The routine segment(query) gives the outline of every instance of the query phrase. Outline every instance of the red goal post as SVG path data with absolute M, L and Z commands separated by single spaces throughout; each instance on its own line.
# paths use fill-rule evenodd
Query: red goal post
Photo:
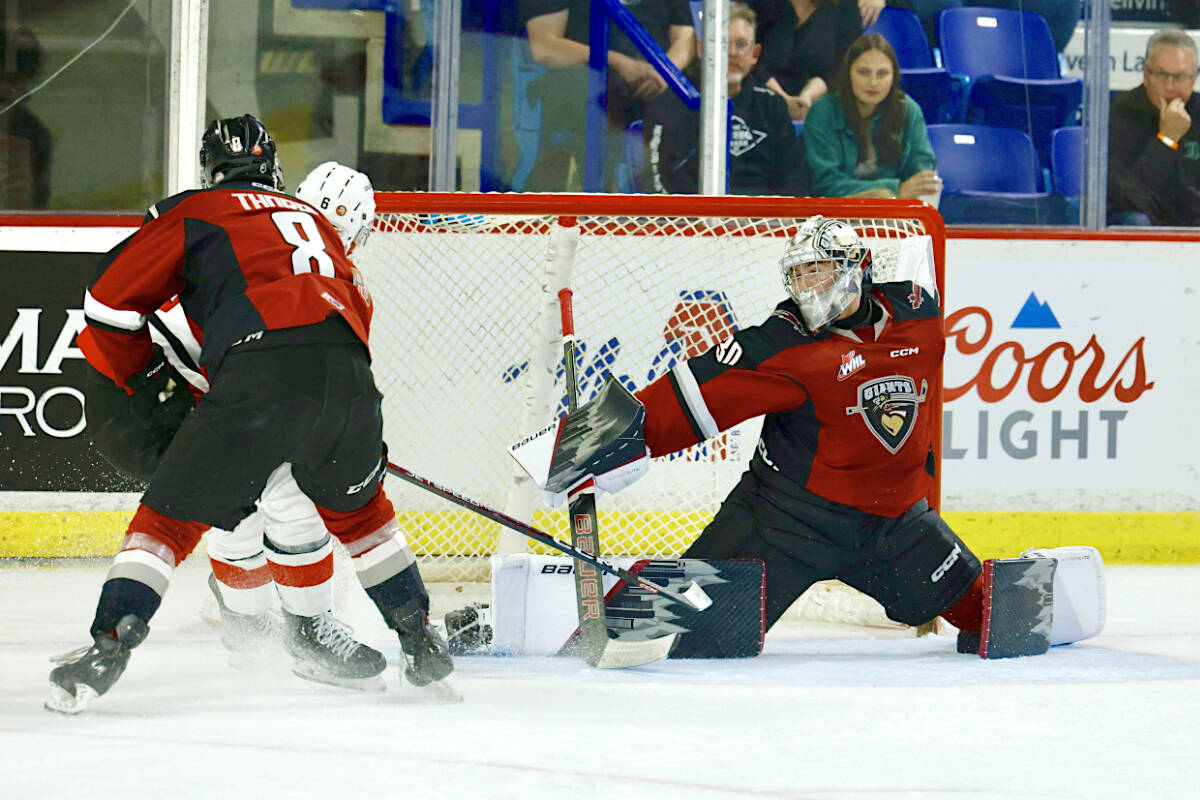
M 944 298 L 945 228 L 935 209 L 919 201 L 903 200 L 622 195 L 415 193 L 378 193 L 375 232 L 357 260 L 375 301 L 371 346 L 376 380 L 384 396 L 385 432 L 391 460 L 482 503 L 529 522 L 560 538 L 567 538 L 564 509 L 547 509 L 508 456 L 506 446 L 560 414 L 564 404 L 556 280 L 574 289 L 581 402 L 589 398 L 610 373 L 636 389 L 742 327 L 759 324 L 784 296 L 777 263 L 786 241 L 803 219 L 816 214 L 848 220 L 868 241 L 882 270 L 902 241 L 927 236 L 938 289 Z M 653 463 L 647 476 L 619 494 L 599 497 L 601 551 L 606 555 L 677 555 L 700 533 L 753 454 L 761 421 L 751 420 L 707 443 Z M 525 550 L 527 539 L 504 535 L 498 526 L 397 481 L 387 482 L 402 527 L 429 580 L 487 580 L 489 555 Z M 569 276 L 547 270 L 551 233 L 568 217 L 579 230 L 579 243 Z M 936 420 L 936 451 L 940 460 L 941 376 L 927 406 Z

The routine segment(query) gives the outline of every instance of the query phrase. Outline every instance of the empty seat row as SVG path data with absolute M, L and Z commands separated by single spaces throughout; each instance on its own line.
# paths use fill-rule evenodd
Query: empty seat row
M 927 129 L 938 163 L 938 173 L 945 185 L 939 209 L 947 223 L 1044 224 L 1071 224 L 1078 221 L 1078 197 L 1081 191 L 1084 136 L 1080 127 L 1057 128 L 1050 136 L 1052 186 L 1041 186 L 1042 169 L 1032 141 L 1023 131 L 1008 128 L 960 124 L 929 125 Z
M 1049 166 L 1050 138 L 1052 130 L 1074 124 L 1082 99 L 1082 81 L 1061 76 L 1057 51 L 1045 18 L 1033 13 L 986 7 L 947 8 L 939 16 L 939 47 L 942 63 L 938 66 L 918 17 L 908 10 L 884 8 L 875 24 L 867 32 L 883 34 L 896 52 L 904 90 L 920 105 L 929 124 L 957 122 L 1014 128 L 1029 133 L 1043 166 Z

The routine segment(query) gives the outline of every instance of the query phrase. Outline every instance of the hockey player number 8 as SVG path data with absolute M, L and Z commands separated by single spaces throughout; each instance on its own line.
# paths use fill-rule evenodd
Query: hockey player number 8
M 336 276 L 334 265 L 325 249 L 325 245 L 315 222 L 310 214 L 298 211 L 279 211 L 272 213 L 271 218 L 276 225 L 285 241 L 295 247 L 292 256 L 293 272 L 297 274 L 311 273 L 314 261 L 319 275 L 332 278 Z

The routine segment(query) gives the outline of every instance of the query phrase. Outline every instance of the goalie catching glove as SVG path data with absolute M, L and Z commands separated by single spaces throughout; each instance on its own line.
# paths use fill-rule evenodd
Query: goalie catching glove
M 644 442 L 645 409 L 641 402 L 618 381 L 610 377 L 597 396 L 560 419 L 509 447 L 509 452 L 545 494 L 547 503 L 552 506 L 561 504 L 570 492 L 582 486 L 590 479 L 598 490 L 615 493 L 644 475 L 649 465 L 649 451 Z

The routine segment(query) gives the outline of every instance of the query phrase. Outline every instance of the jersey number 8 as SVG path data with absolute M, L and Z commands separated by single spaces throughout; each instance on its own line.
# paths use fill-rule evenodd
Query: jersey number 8
M 279 230 L 284 240 L 295 248 L 292 254 L 292 266 L 294 274 L 306 274 L 312 272 L 314 263 L 318 274 L 331 278 L 335 277 L 335 268 L 332 260 L 325 249 L 325 244 L 316 223 L 310 214 L 298 211 L 277 211 L 271 214 L 271 218 Z

